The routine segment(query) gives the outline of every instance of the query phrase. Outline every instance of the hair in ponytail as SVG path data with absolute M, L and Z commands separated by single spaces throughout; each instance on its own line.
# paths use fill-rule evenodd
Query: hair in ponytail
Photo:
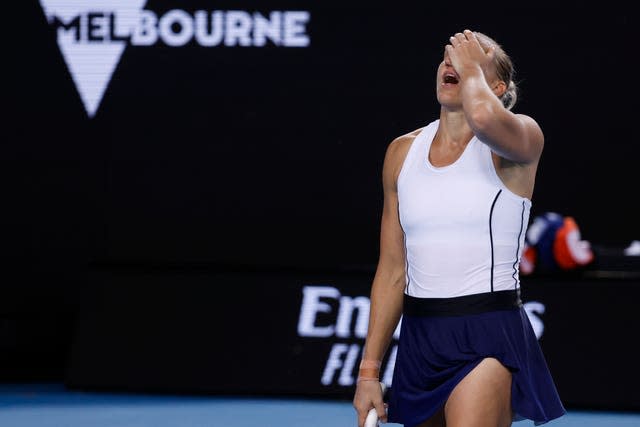
M 500 98 L 504 105 L 506 109 L 511 110 L 516 103 L 518 98 L 518 89 L 514 81 L 510 81 L 507 89 L 504 94 Z

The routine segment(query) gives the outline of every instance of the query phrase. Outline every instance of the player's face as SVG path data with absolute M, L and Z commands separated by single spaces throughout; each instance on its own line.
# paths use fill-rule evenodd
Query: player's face
M 445 50 L 443 57 L 443 60 L 439 65 L 437 73 L 436 89 L 438 101 L 443 105 L 459 104 L 459 77 L 452 65 L 448 55 Z

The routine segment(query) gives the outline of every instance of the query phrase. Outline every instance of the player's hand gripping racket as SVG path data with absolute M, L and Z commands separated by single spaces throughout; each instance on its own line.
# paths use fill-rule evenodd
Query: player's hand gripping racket
M 371 408 L 365 420 L 364 427 L 377 427 L 380 425 L 378 416 L 375 408 Z M 384 383 L 380 382 L 383 397 L 386 390 L 386 387 Z

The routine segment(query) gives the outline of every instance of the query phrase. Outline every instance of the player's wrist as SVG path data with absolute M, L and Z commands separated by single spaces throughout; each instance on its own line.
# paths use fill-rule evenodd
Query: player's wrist
M 379 381 L 379 376 L 381 364 L 380 360 L 363 359 L 360 363 L 358 376 L 357 381 Z

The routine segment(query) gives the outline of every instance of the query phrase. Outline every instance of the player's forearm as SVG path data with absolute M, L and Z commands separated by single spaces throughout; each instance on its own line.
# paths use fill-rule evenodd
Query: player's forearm
M 369 325 L 363 358 L 365 360 L 382 360 L 390 344 L 393 334 L 401 316 L 405 282 L 405 278 L 404 267 L 394 272 L 381 273 L 377 273 L 372 286 Z
M 538 131 L 529 131 L 525 122 L 519 117 L 506 109 L 499 98 L 492 91 L 482 74 L 471 73 L 471 75 L 465 78 L 462 89 L 462 99 L 464 114 L 474 134 L 500 156 L 511 161 L 521 163 L 529 163 L 538 158 L 542 147 L 543 135 Z
M 465 116 L 470 126 L 476 135 L 481 135 L 487 132 L 492 122 L 496 120 L 498 114 L 504 110 L 501 100 L 492 92 L 484 77 L 482 71 L 469 74 L 462 82 L 462 103 Z

